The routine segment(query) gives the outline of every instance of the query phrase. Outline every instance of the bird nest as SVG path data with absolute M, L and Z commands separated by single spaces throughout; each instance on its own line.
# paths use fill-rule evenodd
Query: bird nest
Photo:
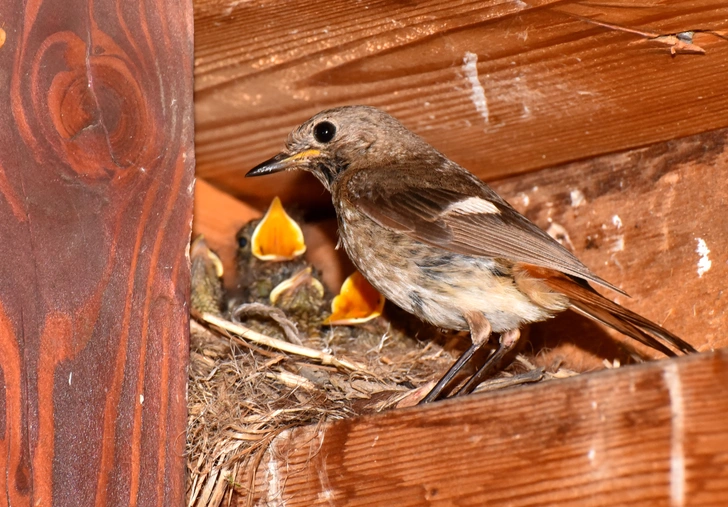
M 187 448 L 188 464 L 188 505 L 215 506 L 230 502 L 233 494 L 252 495 L 252 484 L 265 450 L 282 430 L 414 405 L 429 391 L 434 382 L 452 363 L 467 342 L 460 336 L 440 336 L 423 339 L 409 336 L 384 318 L 367 329 L 357 328 L 356 332 L 342 328 L 333 328 L 323 336 L 328 343 L 329 353 L 303 346 L 297 353 L 277 349 L 277 340 L 267 341 L 268 345 L 259 345 L 261 336 L 248 328 L 220 320 L 192 322 L 191 331 Z M 554 374 L 536 366 L 522 354 L 509 368 L 480 386 L 477 391 L 497 389 L 548 378 L 568 376 L 574 373 L 557 367 Z
M 259 231 L 260 221 L 245 226 L 238 235 L 238 277 L 242 282 L 237 294 L 224 295 L 219 282 L 220 264 L 200 239 L 191 248 L 193 284 L 188 399 L 187 457 L 188 467 L 187 490 L 188 506 L 230 505 L 236 493 L 252 501 L 253 484 L 264 453 L 276 436 L 287 429 L 416 405 L 468 344 L 467 334 L 443 334 L 392 306 L 382 314 L 383 301 L 356 277 L 345 283 L 339 296 L 333 299 L 317 281 L 316 270 L 297 261 L 301 248 L 284 242 L 283 248 L 298 253 L 282 259 L 261 260 L 254 251 L 270 253 L 267 246 L 258 244 L 268 233 Z M 480 386 L 479 391 L 574 374 L 555 365 L 546 371 L 521 354 L 507 369 Z M 281 235 L 299 237 L 285 227 L 274 225 Z

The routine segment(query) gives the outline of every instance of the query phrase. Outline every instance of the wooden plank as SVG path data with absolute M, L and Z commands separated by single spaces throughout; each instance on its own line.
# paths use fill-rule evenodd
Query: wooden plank
M 5 93 L 0 94 L 0 217 L 0 426 L 0 487 L 4 505 L 182 505 L 184 500 L 184 442 L 189 321 L 189 265 L 185 254 L 190 234 L 193 176 L 192 69 L 192 7 L 184 2 L 158 1 L 140 4 L 107 0 L 89 1 L 60 2 L 0 2 L 0 21 L 6 37 L 0 52 L 0 77 Z
M 695 30 L 726 30 L 728 6 L 721 0 L 625 2 L 582 2 L 543 0 L 534 2 L 454 1 L 401 2 L 332 0 L 325 4 L 278 0 L 227 3 L 214 0 L 196 0 L 196 101 L 198 173 L 211 183 L 260 206 L 277 193 L 285 200 L 322 204 L 328 198 L 310 178 L 292 174 L 277 175 L 264 183 L 241 179 L 244 171 L 279 151 L 290 129 L 322 108 L 351 103 L 364 103 L 384 107 L 454 160 L 489 180 L 728 126 L 728 100 L 723 88 L 728 78 L 728 43 L 724 33 L 695 32 L 693 40 L 706 54 L 671 54 L 669 46 L 637 34 L 591 24 L 574 16 L 581 16 L 659 35 Z
M 728 497 L 728 428 L 724 416 L 728 407 L 728 351 L 668 360 L 489 393 L 314 427 L 299 428 L 281 435 L 264 458 L 257 474 L 256 501 L 289 506 L 333 505 L 342 506 L 373 505 L 423 506 L 427 505 L 592 506 L 633 505 L 723 505 Z

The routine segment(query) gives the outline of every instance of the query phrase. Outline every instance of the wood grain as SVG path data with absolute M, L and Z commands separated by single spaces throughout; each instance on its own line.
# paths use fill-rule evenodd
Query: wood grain
M 728 436 L 724 415 L 728 407 L 728 353 L 723 351 L 624 368 L 479 395 L 328 424 L 322 427 L 298 428 L 279 437 L 261 463 L 256 482 L 256 501 L 290 506 L 334 505 L 463 506 L 489 505 L 530 506 L 554 505 L 575 506 L 603 506 L 722 505 L 728 497 Z
M 4 130 L 0 140 L 0 357 L 0 486 L 4 493 L 0 504 L 17 506 L 44 505 L 181 505 L 184 499 L 184 433 L 186 421 L 189 267 L 185 253 L 189 241 L 193 182 L 192 63 L 192 5 L 160 0 L 140 4 L 107 0 L 73 2 L 1 2 L 0 19 L 5 39 L 0 51 L 0 122 Z
M 728 126 L 728 104 L 724 84 L 728 78 L 728 7 L 722 0 L 581 2 L 566 0 L 542 0 L 534 2 L 444 1 L 401 2 L 332 0 L 326 4 L 277 0 L 238 2 L 197 0 L 194 7 L 197 34 L 195 67 L 198 173 L 214 185 L 260 206 L 277 193 L 285 200 L 322 204 L 328 199 L 310 177 L 293 174 L 277 175 L 266 181 L 242 179 L 243 172 L 280 150 L 290 129 L 322 108 L 353 103 L 367 103 L 388 110 L 454 160 L 489 180 Z M 693 40 L 706 54 L 671 54 L 669 46 L 640 35 L 585 22 L 577 15 L 659 35 L 696 30 Z

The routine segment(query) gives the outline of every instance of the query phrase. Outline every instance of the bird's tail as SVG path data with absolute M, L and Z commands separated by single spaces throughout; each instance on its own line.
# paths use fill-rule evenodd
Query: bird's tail
M 580 283 L 566 275 L 541 268 L 528 266 L 526 271 L 539 278 L 553 290 L 562 293 L 568 297 L 571 309 L 618 331 L 668 356 L 676 356 L 675 352 L 668 345 L 686 354 L 697 352 L 694 347 L 666 329 L 602 296 L 586 283 Z

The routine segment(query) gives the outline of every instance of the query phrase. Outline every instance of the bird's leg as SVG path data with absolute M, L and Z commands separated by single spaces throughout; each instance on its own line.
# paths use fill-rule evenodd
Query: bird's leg
M 518 341 L 520 336 L 520 329 L 512 329 L 501 334 L 499 341 L 499 347 L 488 359 L 485 363 L 467 382 L 455 395 L 458 396 L 469 394 L 496 368 L 504 356 L 514 348 Z
M 420 404 L 428 403 L 436 400 L 452 380 L 463 367 L 482 346 L 486 344 L 491 333 L 491 325 L 481 312 L 471 312 L 463 315 L 468 324 L 470 331 L 472 344 L 460 357 L 447 372 L 437 383 L 424 399 L 420 400 Z

